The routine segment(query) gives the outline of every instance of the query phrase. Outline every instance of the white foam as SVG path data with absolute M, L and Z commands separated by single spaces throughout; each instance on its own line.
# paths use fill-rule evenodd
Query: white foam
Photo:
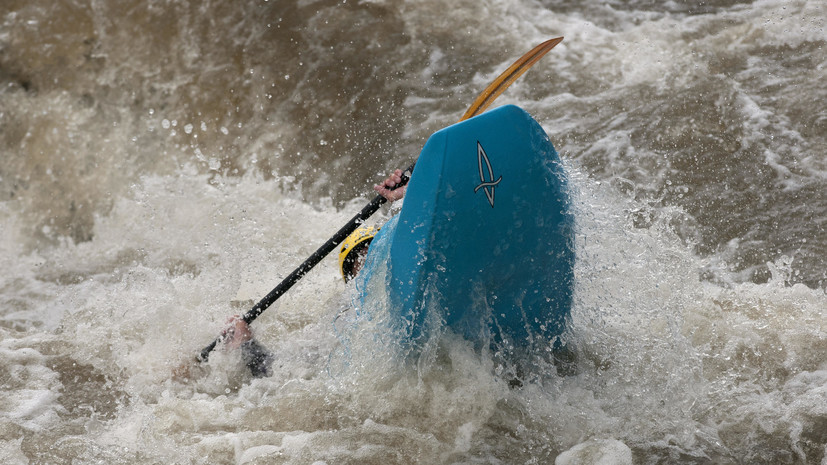
M 9 375 L 3 382 L 10 388 L 4 396 L 0 397 L 0 411 L 3 417 L 28 430 L 37 431 L 47 430 L 50 426 L 61 422 L 60 415 L 67 413 L 59 402 L 61 386 L 58 374 L 45 366 L 47 360 L 39 351 L 25 345 L 42 342 L 38 337 L 19 339 L 0 329 L 3 339 L 0 345 L 0 369 Z
M 22 437 L 17 439 L 7 440 L 0 440 L 0 462 L 7 465 L 29 465 L 29 459 L 21 449 L 21 445 L 24 438 Z
M 260 458 L 281 454 L 284 448 L 273 445 L 263 445 L 250 448 L 244 451 L 239 460 L 240 464 L 250 463 Z
M 124 446 L 150 463 L 190 463 L 194 457 L 215 463 L 252 463 L 277 459 L 289 463 L 389 462 L 416 458 L 425 463 L 583 461 L 609 459 L 628 464 L 630 444 L 648 461 L 666 461 L 670 453 L 748 462 L 755 450 L 771 442 L 784 458 L 812 463 L 823 452 L 810 434 L 825 415 L 825 292 L 791 284 L 795 273 L 788 258 L 771 261 L 772 280 L 766 285 L 743 284 L 743 275 L 716 285 L 699 281 L 699 269 L 727 253 L 701 261 L 671 226 L 681 211 L 637 202 L 594 178 L 635 171 L 650 153 L 630 137 L 630 126 L 640 124 L 626 106 L 679 104 L 669 98 L 704 76 L 724 85 L 731 100 L 747 129 L 743 143 L 768 150 L 759 152 L 780 176 L 795 175 L 783 186 L 796 187 L 823 175 L 823 160 L 793 118 L 813 108 L 796 102 L 775 108 L 775 86 L 806 83 L 809 99 L 821 102 L 823 84 L 798 78 L 821 72 L 818 52 L 791 66 L 796 77 L 766 76 L 764 57 L 824 39 L 820 2 L 769 0 L 711 8 L 709 14 L 642 10 L 646 5 L 489 0 L 445 7 L 445 2 L 426 0 L 410 3 L 374 2 L 406 42 L 386 56 L 406 66 L 387 83 L 405 95 L 401 139 L 410 153 L 386 154 L 388 163 L 410 158 L 430 131 L 455 121 L 473 97 L 522 51 L 552 35 L 567 38 L 496 102 L 524 105 L 547 127 L 565 160 L 587 160 L 600 166 L 569 165 L 578 195 L 578 290 L 568 341 L 575 345 L 577 374 L 563 377 L 550 367 L 519 387 L 508 387 L 508 372 L 493 356 L 448 333 L 412 363 L 393 351 L 379 322 L 346 316 L 332 323 L 347 302 L 334 259 L 325 260 L 252 325 L 260 340 L 277 354 L 271 377 L 251 381 L 237 354 L 220 350 L 186 382 L 171 381 L 170 371 L 214 338 L 228 316 L 248 309 L 230 301 L 242 288 L 245 302 L 262 296 L 307 257 L 366 202 L 360 198 L 341 206 L 301 191 L 300 183 L 323 182 L 313 170 L 331 158 L 306 156 L 305 173 L 280 173 L 272 166 L 240 177 L 205 171 L 272 165 L 304 156 L 286 152 L 287 141 L 324 140 L 336 148 L 335 131 L 351 138 L 353 104 L 327 116 L 324 89 L 304 72 L 283 70 L 275 77 L 290 104 L 242 96 L 247 87 L 231 81 L 242 122 L 217 101 L 193 101 L 200 89 L 188 68 L 161 67 L 175 77 L 163 83 L 162 74 L 135 74 L 136 97 L 118 101 L 112 78 L 143 68 L 139 60 L 108 68 L 123 44 L 101 41 L 76 56 L 104 57 L 104 75 L 78 74 L 80 92 L 93 92 L 94 108 L 82 107 L 77 89 L 7 90 L 0 118 L 5 142 L 20 145 L 4 152 L 3 188 L 27 180 L 32 188 L 3 191 L 0 206 L 0 371 L 5 374 L 1 422 L 25 437 L 0 440 L 0 463 L 29 463 L 28 446 L 55 453 L 56 460 L 94 460 L 76 455 L 72 443 L 105 457 L 124 457 Z M 49 223 L 54 198 L 99 199 L 97 207 L 75 202 L 77 212 L 95 211 L 91 241 L 58 238 L 60 227 Z M 301 59 L 312 73 L 342 59 L 343 43 L 331 49 L 307 49 Z M 109 390 L 111 405 L 88 398 L 70 412 L 60 402 L 87 389 Z M 337 168 L 375 171 L 376 153 L 336 163 Z M 666 152 L 639 187 L 656 185 L 670 161 Z M 292 106 L 319 92 L 319 106 L 295 118 Z M 1 36 L 20 41 L 19 30 L 13 11 Z M 342 117 L 335 130 L 316 132 L 323 116 Z M 97 8 L 89 24 L 108 24 L 110 10 Z M 60 376 L 76 376 L 77 392 L 66 393 Z M 654 215 L 651 225 L 638 225 L 631 218 L 641 212 Z M 199 147 L 175 145 L 187 134 L 197 134 Z M 204 69 L 230 76 L 233 69 L 207 62 Z M 729 243 L 737 251 L 752 238 L 744 236 Z M 791 167 L 787 154 L 801 155 L 801 167 Z M 301 39 L 318 44 L 310 30 Z M 177 29 L 184 39 L 200 34 Z M 375 137 L 369 125 L 359 137 Z
M 555 460 L 555 465 L 631 465 L 633 462 L 631 449 L 622 442 L 612 439 L 593 439 L 577 445 L 559 455 Z

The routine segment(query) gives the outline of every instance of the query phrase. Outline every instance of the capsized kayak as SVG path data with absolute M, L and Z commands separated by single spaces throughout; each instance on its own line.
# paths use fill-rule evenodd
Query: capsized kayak
M 572 302 L 574 260 L 573 222 L 565 170 L 545 131 L 527 112 L 510 104 L 440 130 L 430 137 L 417 160 L 400 213 L 387 222 L 373 241 L 356 284 L 366 311 L 370 312 L 370 293 L 384 292 L 391 325 L 404 343 L 419 343 L 443 325 L 473 341 L 507 341 L 520 346 L 542 337 L 550 341 L 563 332 Z

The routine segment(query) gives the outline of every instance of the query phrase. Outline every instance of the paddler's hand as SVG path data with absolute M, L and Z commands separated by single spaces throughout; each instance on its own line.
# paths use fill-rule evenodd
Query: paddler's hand
M 401 169 L 397 169 L 386 179 L 380 184 L 374 186 L 374 190 L 384 197 L 390 202 L 392 202 L 403 198 L 405 194 L 406 185 L 393 190 L 392 188 L 402 182 L 402 176 L 403 172 Z
M 228 319 L 227 324 L 227 328 L 221 333 L 223 341 L 228 348 L 235 349 L 239 348 L 244 343 L 254 338 L 250 327 L 242 318 L 236 315 Z

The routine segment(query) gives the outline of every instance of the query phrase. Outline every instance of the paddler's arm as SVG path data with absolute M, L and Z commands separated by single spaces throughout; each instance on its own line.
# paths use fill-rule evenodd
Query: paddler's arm
M 274 357 L 264 346 L 254 339 L 253 333 L 246 322 L 238 316 L 234 316 L 228 322 L 228 327 L 223 333 L 225 345 L 231 349 L 241 349 L 242 358 L 254 377 L 261 377 L 268 376 L 270 372 L 269 368 L 273 361 Z
M 401 187 L 394 190 L 390 189 L 402 182 L 402 176 L 403 172 L 400 168 L 391 173 L 382 183 L 374 186 L 374 190 L 391 202 L 401 199 L 404 197 L 407 185 Z
M 242 354 L 242 358 L 246 365 L 250 370 L 252 375 L 256 378 L 270 376 L 270 367 L 274 359 L 273 354 L 255 339 L 251 339 L 241 345 Z

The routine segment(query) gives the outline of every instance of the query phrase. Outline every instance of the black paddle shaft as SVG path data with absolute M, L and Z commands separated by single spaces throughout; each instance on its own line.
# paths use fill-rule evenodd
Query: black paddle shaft
M 385 197 L 378 195 L 307 259 L 263 298 L 241 317 L 247 324 L 251 323 L 333 250 L 364 222 L 368 218 L 373 214 L 387 201 Z M 222 339 L 224 335 L 220 335 L 210 344 L 201 350 L 197 358 L 201 362 L 207 361 L 211 352 Z M 406 185 L 415 165 L 411 165 L 402 175 L 402 181 L 390 189 L 394 190 Z

